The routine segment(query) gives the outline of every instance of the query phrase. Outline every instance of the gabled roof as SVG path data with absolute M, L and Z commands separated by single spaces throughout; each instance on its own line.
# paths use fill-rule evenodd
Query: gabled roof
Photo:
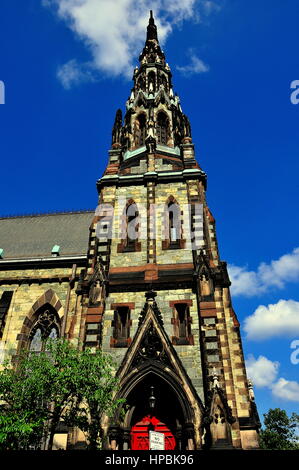
M 54 245 L 60 246 L 59 256 L 65 256 L 86 255 L 88 247 L 89 231 L 89 227 L 92 221 L 94 215 L 94 211 L 83 211 L 81 212 L 71 212 L 48 214 L 8 217 L 0 218 L 0 248 L 4 250 L 3 255 L 3 260 L 47 257 L 51 257 L 51 252 Z

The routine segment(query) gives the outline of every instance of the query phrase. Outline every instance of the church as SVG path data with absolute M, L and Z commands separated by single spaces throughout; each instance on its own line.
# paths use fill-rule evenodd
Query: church
M 154 430 L 162 435 L 164 449 L 177 451 L 207 449 L 257 449 L 260 424 L 251 383 L 247 379 L 240 333 L 240 326 L 232 305 L 226 263 L 220 259 L 217 243 L 215 221 L 206 201 L 207 175 L 196 160 L 189 119 L 182 111 L 179 96 L 174 93 L 171 70 L 160 47 L 156 25 L 151 11 L 147 30 L 146 41 L 133 74 L 133 86 L 126 104 L 125 114 L 119 109 L 116 113 L 106 170 L 97 183 L 99 199 L 96 211 L 59 213 L 0 218 L 0 343 L 2 359 L 25 348 L 37 351 L 42 350 L 47 337 L 65 337 L 74 344 L 101 349 L 114 357 L 120 382 L 119 396 L 126 399 L 126 410 L 104 425 L 110 450 L 149 450 L 149 433 Z M 77 429 L 67 429 L 62 425 L 55 437 L 56 448 L 71 449 L 84 448 L 84 435 Z

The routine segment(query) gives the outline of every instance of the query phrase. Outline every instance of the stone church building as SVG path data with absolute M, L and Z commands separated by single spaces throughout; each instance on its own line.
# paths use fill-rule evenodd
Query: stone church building
M 151 12 L 146 41 L 133 75 L 133 85 L 124 117 L 119 109 L 116 114 L 108 163 L 104 174 L 97 182 L 99 200 L 96 212 L 75 212 L 0 218 L 0 342 L 2 359 L 11 351 L 15 354 L 24 348 L 40 351 L 47 337 L 64 336 L 74 343 L 102 349 L 114 357 L 120 382 L 120 396 L 127 399 L 127 412 L 105 426 L 111 449 L 149 449 L 149 430 L 164 434 L 165 448 L 179 450 L 209 448 L 249 449 L 258 447 L 257 441 L 259 422 L 252 386 L 246 376 L 238 319 L 232 306 L 226 264 L 219 256 L 214 218 L 206 202 L 207 175 L 196 161 L 189 120 L 182 111 L 179 97 L 173 92 L 172 73 L 159 44 L 156 26 Z M 77 448 L 83 445 L 83 434 L 77 429 L 67 430 L 62 427 L 56 438 L 56 447 Z

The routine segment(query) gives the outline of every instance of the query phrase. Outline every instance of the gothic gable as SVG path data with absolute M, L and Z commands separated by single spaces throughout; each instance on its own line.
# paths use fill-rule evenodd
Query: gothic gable
M 191 400 L 197 403 L 202 411 L 204 408 L 180 360 L 163 327 L 163 319 L 156 302 L 147 301 L 140 315 L 138 328 L 134 338 L 123 360 L 118 372 L 120 380 L 121 386 L 126 388 L 129 382 L 134 380 L 136 375 L 145 374 L 150 371 L 155 371 L 160 370 L 166 377 L 168 376 L 173 380 L 177 382 Z

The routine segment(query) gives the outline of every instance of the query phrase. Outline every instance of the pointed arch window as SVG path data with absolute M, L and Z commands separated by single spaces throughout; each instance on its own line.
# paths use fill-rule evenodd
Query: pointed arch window
M 134 134 L 135 146 L 138 147 L 145 145 L 146 133 L 146 117 L 144 113 L 143 113 L 139 115 L 135 121 L 135 127 Z
M 168 118 L 164 112 L 159 112 L 157 118 L 157 137 L 158 143 L 162 144 L 163 145 L 167 145 L 168 135 L 168 129 L 169 125 L 168 122 L 169 122 Z
M 174 344 L 179 345 L 184 345 L 193 344 L 193 337 L 191 333 L 191 327 L 192 319 L 190 315 L 189 304 L 180 302 L 178 303 L 174 303 L 173 308 L 173 317 L 172 322 L 174 326 L 174 335 L 172 339 Z
M 47 350 L 47 340 L 50 339 L 54 340 L 59 337 L 60 331 L 60 321 L 56 311 L 52 306 L 48 304 L 40 309 L 40 310 L 37 314 L 36 322 L 34 324 L 31 330 L 29 337 L 29 351 L 37 353 Z
M 136 204 L 132 203 L 127 207 L 126 216 L 126 224 L 127 228 L 126 233 L 126 249 L 129 251 L 135 251 L 135 244 L 136 240 L 138 237 L 138 212 Z
M 148 91 L 154 93 L 156 90 L 156 77 L 155 72 L 151 71 L 153 72 L 149 72 L 148 77 Z
M 117 247 L 118 252 L 130 252 L 141 251 L 141 244 L 138 239 L 139 235 L 139 212 L 136 204 L 132 200 L 127 206 L 124 213 L 123 218 L 123 234 L 121 242 Z
M 164 239 L 162 242 L 162 249 L 175 249 L 184 248 L 185 244 L 185 240 L 182 239 L 181 214 L 180 207 L 178 203 L 171 198 L 169 202 L 166 204 L 164 214 Z
M 111 337 L 110 346 L 113 347 L 128 347 L 131 341 L 130 334 L 130 327 L 132 323 L 130 318 L 131 316 L 131 310 L 132 304 L 125 305 L 121 304 L 115 306 L 114 317 L 112 322 L 113 332 L 113 336 Z
M 168 215 L 169 219 L 168 228 L 168 237 L 171 243 L 176 243 L 179 236 L 179 229 L 177 221 L 178 213 L 178 208 L 176 208 L 174 203 L 172 201 L 168 206 Z
M 2 338 L 5 326 L 6 321 L 6 317 L 10 306 L 12 297 L 13 295 L 13 291 L 4 291 L 2 294 L 0 301 L 0 339 Z
M 144 80 L 142 76 L 140 76 L 140 78 L 138 80 L 137 85 L 139 89 L 143 89 L 144 87 Z
M 114 338 L 119 340 L 120 343 L 125 342 L 129 338 L 130 334 L 130 311 L 128 307 L 118 307 L 116 311 L 114 313 Z
M 167 91 L 168 89 L 168 84 L 166 76 L 163 74 L 161 77 L 161 82 L 163 85 L 165 90 Z

